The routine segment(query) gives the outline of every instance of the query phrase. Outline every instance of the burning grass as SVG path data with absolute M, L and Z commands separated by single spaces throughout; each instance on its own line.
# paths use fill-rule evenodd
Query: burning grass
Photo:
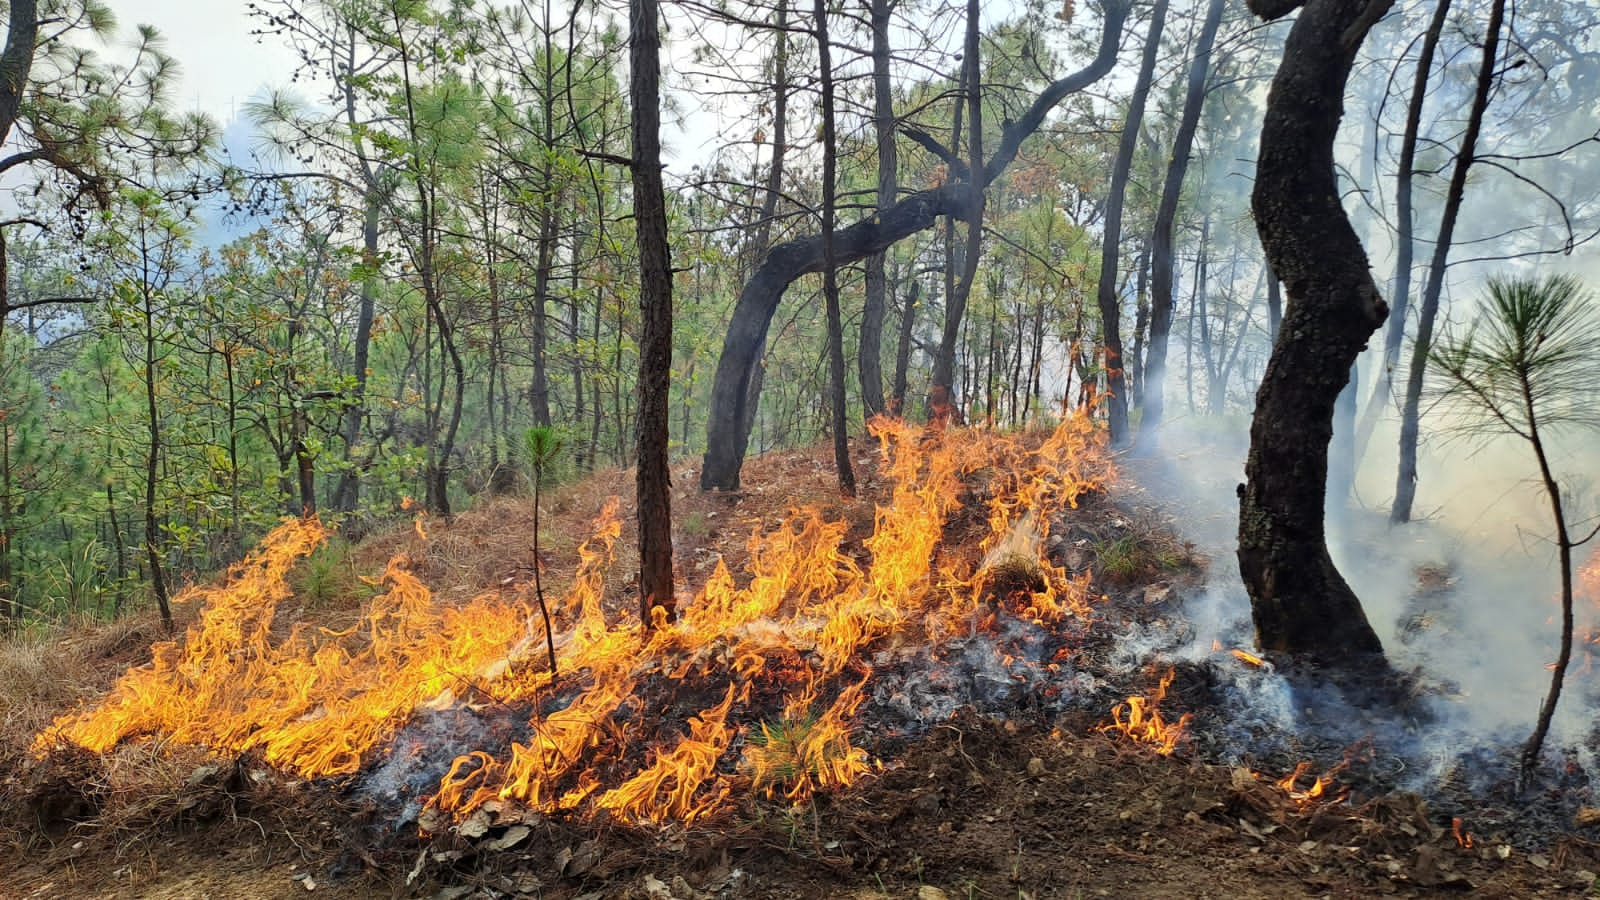
M 874 674 L 865 651 L 903 641 L 938 646 L 996 626 L 997 615 L 1035 629 L 1089 614 L 1088 580 L 1050 563 L 1043 551 L 1053 516 L 1112 477 L 1093 424 L 1079 415 L 1038 443 L 978 430 L 931 434 L 895 421 L 874 424 L 889 491 L 861 545 L 864 567 L 844 546 L 851 524 L 812 507 L 793 509 L 777 526 L 751 533 L 741 576 L 719 562 L 675 622 L 642 629 L 610 580 L 622 526 L 615 503 L 608 503 L 581 549 L 573 581 L 554 609 L 562 676 L 554 680 L 534 652 L 544 641 L 524 586 L 442 604 L 415 574 L 417 547 L 392 559 L 354 625 L 340 629 L 274 625 L 291 596 L 289 571 L 327 539 L 315 520 L 285 522 L 221 584 L 190 589 L 181 600 L 200 610 L 183 640 L 157 644 L 151 665 L 130 670 L 103 701 L 62 717 L 37 737 L 38 753 L 69 744 L 102 753 L 140 741 L 203 747 L 227 754 L 258 753 L 270 765 L 309 778 L 356 774 L 381 755 L 408 720 L 427 712 L 498 710 L 519 723 L 508 733 L 460 752 L 426 794 L 430 823 L 460 821 L 491 802 L 553 814 L 605 815 L 631 822 L 693 822 L 724 810 L 735 792 L 750 788 L 792 802 L 851 783 L 874 765 L 851 736 Z M 994 473 L 984 487 L 986 531 L 975 558 L 939 542 L 971 475 L 980 470 Z M 1004 585 L 1004 603 L 984 602 L 985 587 Z M 1032 561 L 1026 577 L 1016 577 L 1020 558 Z M 471 538 L 451 528 L 454 542 Z
M 1085 550 L 1124 537 L 1194 555 L 1118 500 L 1064 513 L 1112 475 L 1089 423 L 1076 419 L 1052 434 L 1014 436 L 881 425 L 858 505 L 837 499 L 822 448 L 753 459 L 749 490 L 737 495 L 682 494 L 679 569 L 697 585 L 680 597 L 681 619 L 646 632 L 632 617 L 629 515 L 606 495 L 626 492 L 626 476 L 609 471 L 550 496 L 545 560 L 532 559 L 528 503 L 500 498 L 458 518 L 330 550 L 314 523 L 288 523 L 221 584 L 192 590 L 179 611 L 186 635 L 148 648 L 149 631 L 82 642 L 62 660 L 41 652 L 15 658 L 18 680 L 45 680 L 16 703 L 48 763 L 34 766 L 33 818 L 74 826 L 59 848 L 95 833 L 158 859 L 157 837 L 203 832 L 205 869 L 215 846 L 258 830 L 267 859 L 289 840 L 297 861 L 325 867 L 336 852 L 403 892 L 424 891 L 428 877 L 544 896 L 659 896 L 666 877 L 673 896 L 853 896 L 914 894 L 924 885 L 993 896 L 1168 895 L 1202 881 L 1220 896 L 1369 895 L 1394 888 L 1511 884 L 1496 896 L 1532 896 L 1527 866 L 1503 874 L 1504 828 L 1484 809 L 1429 810 L 1409 799 L 1368 800 L 1370 763 L 1328 765 L 1344 742 L 1308 747 L 1268 713 L 1284 679 L 1225 634 L 1201 660 L 1145 636 L 1188 634 L 1177 616 L 1194 574 L 1161 570 L 1161 592 L 1110 575 L 1091 585 Z M 547 563 L 562 675 L 551 679 L 526 585 L 536 564 Z M 97 702 L 50 724 L 37 711 L 106 690 L 102 675 L 72 674 L 91 657 L 117 658 L 132 668 Z M 281 895 L 285 877 L 273 858 L 272 889 L 227 895 Z M 801 803 L 849 787 L 847 802 Z M 432 834 L 419 849 L 414 822 Z

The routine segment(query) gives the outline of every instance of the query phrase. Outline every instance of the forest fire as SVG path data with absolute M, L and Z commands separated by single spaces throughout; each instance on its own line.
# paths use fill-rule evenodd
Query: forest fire
M 720 564 L 675 621 L 646 630 L 607 594 L 620 528 L 616 501 L 607 504 L 580 556 L 574 585 L 553 607 L 561 676 L 554 680 L 537 652 L 545 640 L 526 596 L 483 595 L 456 607 L 438 604 L 401 556 L 391 561 L 359 625 L 343 631 L 275 626 L 291 567 L 326 537 L 316 520 L 285 522 L 219 586 L 192 588 L 183 599 L 204 606 L 183 640 L 158 645 L 151 665 L 130 670 L 100 704 L 63 717 L 35 739 L 41 753 L 64 740 L 101 753 L 122 741 L 153 737 L 235 753 L 258 750 L 268 762 L 307 778 L 355 774 L 382 756 L 409 718 L 489 709 L 522 711 L 510 734 L 453 752 L 423 795 L 431 824 L 459 820 L 492 801 L 548 813 L 605 814 L 630 822 L 692 822 L 722 811 L 737 792 L 794 800 L 850 784 L 877 765 L 854 740 L 857 715 L 875 679 L 866 649 L 892 641 L 936 647 L 993 628 L 1038 629 L 1090 614 L 1089 577 L 1054 565 L 1042 550 L 1055 515 L 1113 477 L 1096 427 L 1079 414 L 1031 449 L 1021 439 L 975 429 L 935 434 L 893 420 L 874 423 L 893 497 L 877 509 L 865 567 L 841 549 L 847 524 L 827 520 L 815 509 L 795 509 L 780 525 L 750 538 L 750 561 L 741 579 Z M 941 537 L 978 472 L 985 474 L 986 532 L 974 554 L 942 546 Z M 1176 745 L 1188 717 L 1167 725 L 1155 710 L 1159 692 L 1148 707 L 1131 699 L 1127 725 Z M 996 667 L 1016 665 L 1013 653 L 997 649 Z
M 1329 794 L 1328 790 L 1335 782 L 1335 775 L 1349 767 L 1348 759 L 1337 764 L 1321 774 L 1313 776 L 1308 783 L 1304 782 L 1305 776 L 1312 771 L 1314 764 L 1309 761 L 1299 762 L 1291 773 L 1275 781 L 1276 785 L 1282 790 L 1299 806 L 1306 807 L 1322 801 L 1341 799 L 1342 793 Z
M 1137 742 L 1151 744 L 1160 755 L 1171 755 L 1183 740 L 1193 716 L 1185 712 L 1175 721 L 1169 722 L 1164 719 L 1159 709 L 1174 678 L 1174 671 L 1168 668 L 1149 697 L 1135 695 L 1128 698 L 1113 709 L 1111 723 L 1101 726 L 1100 730 L 1123 735 Z

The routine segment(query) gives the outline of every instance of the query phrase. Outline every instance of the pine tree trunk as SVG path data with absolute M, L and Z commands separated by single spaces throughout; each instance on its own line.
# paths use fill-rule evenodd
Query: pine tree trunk
M 638 397 L 636 493 L 640 554 L 640 613 L 644 628 L 651 628 L 658 607 L 669 621 L 675 617 L 668 423 L 673 320 L 672 278 L 660 154 L 660 47 L 658 0 L 630 0 L 630 89 L 632 128 L 632 170 L 636 232 L 641 271 L 640 295 L 641 327 Z
M 1166 362 L 1175 307 L 1174 294 L 1174 235 L 1176 218 L 1193 144 L 1204 103 L 1211 55 L 1226 0 L 1210 0 L 1196 45 L 1188 76 L 1185 101 L 1166 174 L 1152 237 L 1152 291 L 1149 345 L 1143 368 L 1141 438 L 1152 437 L 1164 418 Z
M 1124 353 L 1121 337 L 1121 305 L 1117 290 L 1124 201 L 1145 107 L 1153 76 L 1168 8 L 1168 0 L 1156 0 L 1147 32 L 1141 65 L 1130 102 L 1112 171 L 1105 211 L 1105 226 L 1097 299 L 1101 320 L 1107 387 L 1106 406 L 1111 444 L 1115 447 L 1125 447 L 1130 441 Z
M 1363 458 L 1378 420 L 1388 405 L 1403 342 L 1410 296 L 1414 246 L 1413 186 L 1416 150 L 1421 120 L 1437 47 L 1451 6 L 1451 0 L 1438 0 L 1433 17 L 1423 39 L 1413 83 L 1396 171 L 1396 258 L 1393 281 L 1391 311 L 1381 359 L 1371 394 L 1357 428 L 1354 453 L 1357 462 Z
M 878 158 L 877 206 L 882 211 L 895 203 L 897 192 L 897 156 L 890 72 L 891 50 L 889 35 L 891 0 L 871 0 L 870 11 L 874 96 L 874 121 Z M 881 356 L 883 326 L 887 304 L 886 295 L 885 252 L 880 252 L 866 258 L 865 293 L 858 349 L 858 373 L 864 417 L 869 419 L 885 410 Z
M 835 463 L 840 489 L 844 495 L 854 497 L 856 488 L 853 469 L 849 454 L 843 330 L 833 246 L 836 196 L 836 161 L 834 90 L 828 22 L 827 0 L 815 0 L 813 7 L 815 31 L 819 57 L 822 123 L 823 169 L 821 224 L 823 263 L 823 291 L 826 310 L 828 353 L 830 377 L 829 394 L 830 417 Z
M 1367 257 L 1341 205 L 1335 174 L 1333 148 L 1343 110 L 1344 89 L 1356 54 L 1372 25 L 1389 9 L 1393 0 L 1306 0 L 1289 34 L 1269 95 L 1263 124 L 1252 207 L 1263 246 L 1274 273 L 1284 281 L 1289 298 L 1282 329 L 1257 394 L 1245 483 L 1241 486 L 1238 558 L 1261 648 L 1271 653 L 1298 656 L 1323 666 L 1347 668 L 1381 658 L 1382 647 L 1358 600 L 1330 559 L 1324 532 L 1324 502 L 1334 403 L 1358 354 L 1388 312 L 1369 273 Z M 1277 18 L 1303 5 L 1297 0 L 1250 0 L 1251 9 L 1264 18 Z
M 1428 353 L 1448 265 L 1448 258 L 1470 168 L 1475 160 L 1477 141 L 1494 82 L 1501 27 L 1504 19 L 1505 0 L 1494 0 L 1491 6 L 1475 93 L 1448 187 L 1424 289 L 1402 411 L 1398 470 L 1394 502 L 1389 515 L 1392 524 L 1410 521 L 1415 497 L 1418 443 L 1420 434 L 1420 403 Z

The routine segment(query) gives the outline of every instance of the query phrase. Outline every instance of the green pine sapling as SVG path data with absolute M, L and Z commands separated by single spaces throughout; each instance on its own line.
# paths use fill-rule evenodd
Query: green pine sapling
M 1574 627 L 1572 551 L 1594 537 L 1595 532 L 1574 540 L 1567 520 L 1560 487 L 1552 471 L 1547 443 L 1552 433 L 1563 428 L 1600 426 L 1600 409 L 1594 400 L 1600 392 L 1600 319 L 1591 296 L 1572 275 L 1490 279 L 1482 315 L 1463 335 L 1448 334 L 1434 345 L 1427 358 L 1431 368 L 1444 378 L 1435 390 L 1458 416 L 1460 429 L 1478 437 L 1507 432 L 1527 442 L 1533 451 L 1554 522 L 1561 577 L 1561 643 L 1548 692 L 1541 706 L 1536 726 L 1521 754 L 1519 786 L 1527 787 L 1547 736 L 1571 657 Z
M 552 679 L 556 677 L 557 667 L 551 620 L 542 590 L 542 560 L 540 546 L 540 508 L 542 485 L 547 472 L 562 450 L 563 443 L 552 427 L 544 426 L 529 427 L 524 435 L 524 445 L 527 461 L 532 470 L 534 512 L 533 516 L 534 568 L 535 594 L 543 620 Z

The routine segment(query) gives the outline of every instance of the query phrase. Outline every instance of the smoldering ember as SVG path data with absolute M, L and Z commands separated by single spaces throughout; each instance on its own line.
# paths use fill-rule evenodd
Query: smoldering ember
M 1600 309 L 1593 240 L 1600 232 L 1600 6 L 1528 0 L 1094 0 L 1053 4 L 524 3 L 501 0 L 256 0 L 241 7 L 116 0 L 12 0 L 0 73 L 0 815 L 5 897 L 858 898 L 1600 896 L 1600 492 Z

